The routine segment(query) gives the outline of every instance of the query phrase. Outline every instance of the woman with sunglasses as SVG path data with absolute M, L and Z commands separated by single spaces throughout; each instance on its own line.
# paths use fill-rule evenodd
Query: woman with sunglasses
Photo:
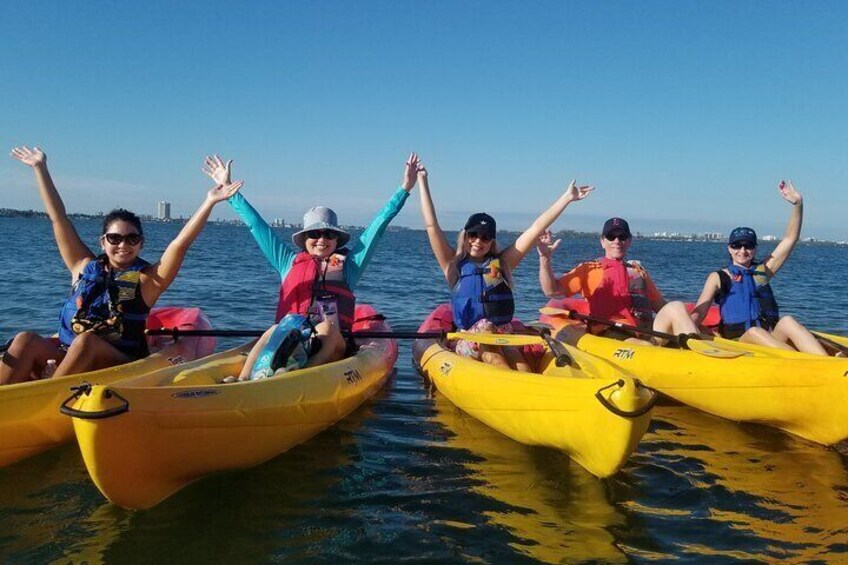
M 20 333 L 13 339 L 0 364 L 0 384 L 9 384 L 48 376 L 45 371 L 51 360 L 56 363 L 55 376 L 80 373 L 118 365 L 142 358 L 149 354 L 144 329 L 150 309 L 175 278 L 190 246 L 204 226 L 215 204 L 234 194 L 241 186 L 240 182 L 210 189 L 202 205 L 167 248 L 158 262 L 151 264 L 138 257 L 144 241 L 141 223 L 137 215 L 122 209 L 114 210 L 105 217 L 99 243 L 103 252 L 98 257 L 83 243 L 66 213 L 64 205 L 48 171 L 46 154 L 38 148 L 17 147 L 12 150 L 12 157 L 33 168 L 40 194 L 51 222 L 60 254 L 71 275 L 73 290 L 61 310 L 58 341 L 29 332 Z
M 413 152 L 407 160 L 401 185 L 361 235 L 349 247 L 350 234 L 338 226 L 336 212 L 324 206 L 312 207 L 304 216 L 302 229 L 291 236 L 294 247 L 283 242 L 240 192 L 228 201 L 248 227 L 262 252 L 282 279 L 275 319 L 278 323 L 286 314 L 295 313 L 307 317 L 313 324 L 320 346 L 317 351 L 312 351 L 306 366 L 317 366 L 344 358 L 348 345 L 340 330 L 350 330 L 354 320 L 355 297 L 353 291 L 370 261 L 378 243 L 390 222 L 401 210 L 415 184 L 419 157 Z M 216 182 L 225 184 L 229 180 L 232 161 L 224 163 L 218 155 L 207 158 L 205 172 Z M 276 324 L 263 334 L 248 356 L 238 380 L 249 380 L 256 361 L 276 328 Z
M 757 247 L 757 236 L 754 230 L 748 227 L 736 227 L 730 234 L 728 244 L 729 264 L 724 268 L 709 274 L 692 316 L 696 321 L 704 318 L 713 300 L 718 303 L 721 316 L 719 332 L 723 337 L 749 343 L 821 355 L 827 355 L 826 351 L 813 334 L 791 316 L 779 317 L 778 308 L 769 283 L 771 279 L 783 265 L 799 240 L 803 215 L 803 198 L 791 182 L 781 181 L 778 188 L 782 198 L 792 205 L 792 212 L 783 238 L 771 254 L 760 263 L 754 261 Z
M 422 214 L 431 247 L 451 291 L 451 304 L 454 324 L 458 329 L 474 333 L 512 333 L 518 328 L 513 321 L 514 310 L 513 287 L 511 274 L 534 245 L 537 239 L 562 213 L 570 203 L 586 198 L 595 187 L 578 185 L 572 180 L 565 192 L 520 235 L 514 243 L 500 251 L 496 239 L 496 221 L 486 213 L 476 213 L 470 216 L 458 236 L 456 248 L 451 246 L 439 225 L 429 188 L 427 170 L 419 164 L 418 175 Z M 533 370 L 517 348 L 486 346 L 460 339 L 453 345 L 457 354 L 479 360 L 485 363 L 527 372 Z
M 553 272 L 551 256 L 562 240 L 553 241 L 549 231 L 539 238 L 537 247 L 540 263 L 540 284 L 546 297 L 581 295 L 588 301 L 590 316 L 656 331 L 677 334 L 697 333 L 697 326 L 692 320 L 684 304 L 678 301 L 666 302 L 662 295 L 640 262 L 627 260 L 627 253 L 633 240 L 627 221 L 621 218 L 613 217 L 605 222 L 600 240 L 605 255 L 597 260 L 582 263 L 558 279 Z M 586 329 L 594 334 L 645 344 L 654 344 L 623 333 L 608 325 L 590 324 Z M 586 331 L 579 326 L 568 326 L 562 331 L 566 340 L 574 345 Z

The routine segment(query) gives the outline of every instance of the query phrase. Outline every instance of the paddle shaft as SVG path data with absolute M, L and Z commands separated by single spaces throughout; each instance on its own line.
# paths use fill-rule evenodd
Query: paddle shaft
M 817 340 L 824 344 L 833 348 L 839 352 L 848 355 L 848 347 L 829 338 L 814 332 L 813 334 Z
M 630 333 L 635 335 L 637 334 L 648 335 L 668 340 L 681 348 L 685 347 L 690 336 L 684 334 L 678 335 L 671 334 L 650 329 L 644 329 L 634 326 L 591 316 L 579 313 L 572 310 L 563 309 L 562 311 L 570 318 L 588 322 L 610 326 Z
M 178 337 L 183 336 L 190 337 L 258 337 L 264 334 L 266 330 L 182 330 L 175 328 L 160 328 L 145 331 L 149 335 L 162 335 Z M 391 331 L 385 332 L 375 331 L 371 332 L 365 331 L 359 332 L 342 330 L 342 335 L 358 338 L 383 338 L 406 339 L 444 339 L 449 332 L 431 332 Z
M 517 334 L 477 334 L 462 332 L 449 332 L 443 331 L 433 332 L 398 331 L 342 331 L 342 335 L 360 339 L 368 338 L 385 339 L 432 339 L 436 340 L 453 339 L 461 339 L 496 346 L 521 346 L 542 343 L 542 338 L 538 336 Z M 248 337 L 257 337 L 264 334 L 266 330 L 181 330 L 177 328 L 160 328 L 147 330 L 147 335 L 164 335 L 176 338 L 182 336 Z

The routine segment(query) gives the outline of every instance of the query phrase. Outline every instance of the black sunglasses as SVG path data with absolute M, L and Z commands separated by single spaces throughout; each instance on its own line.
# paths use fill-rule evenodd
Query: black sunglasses
M 617 240 L 621 242 L 627 241 L 631 238 L 631 234 L 620 234 L 612 235 L 608 234 L 604 236 L 606 240 L 611 242 Z
M 336 240 L 339 236 L 338 232 L 330 230 L 311 230 L 306 232 L 306 237 L 310 239 L 315 239 L 324 238 L 330 240 Z
M 493 238 L 490 235 L 478 233 L 478 232 L 471 231 L 466 234 L 469 240 L 472 239 L 478 239 L 483 242 L 487 242 L 492 241 Z
M 756 245 L 750 242 L 735 242 L 728 245 L 734 250 L 738 250 L 743 248 L 747 250 L 752 250 L 756 248 Z
M 103 236 L 110 245 L 119 245 L 124 242 L 131 246 L 138 245 L 142 239 L 142 235 L 138 233 L 131 233 L 126 235 L 115 233 L 107 233 Z

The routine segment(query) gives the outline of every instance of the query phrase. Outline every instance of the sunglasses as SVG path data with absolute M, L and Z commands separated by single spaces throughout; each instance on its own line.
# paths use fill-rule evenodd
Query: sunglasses
M 750 242 L 736 242 L 729 245 L 732 249 L 737 250 L 741 249 L 752 250 L 756 248 L 756 245 Z
M 628 234 L 623 234 L 611 235 L 609 234 L 604 236 L 606 240 L 611 242 L 617 240 L 621 242 L 628 241 L 632 236 Z
M 338 232 L 330 230 L 311 230 L 306 232 L 306 237 L 310 239 L 318 239 L 322 238 L 330 240 L 336 240 L 339 236 Z
M 470 240 L 474 239 L 478 239 L 483 242 L 487 242 L 492 241 L 493 238 L 487 234 L 482 234 L 477 232 L 471 231 L 466 234 L 468 239 Z
M 131 246 L 138 245 L 142 239 L 142 235 L 138 233 L 131 233 L 126 235 L 115 233 L 107 233 L 103 236 L 110 245 L 119 245 L 124 242 Z

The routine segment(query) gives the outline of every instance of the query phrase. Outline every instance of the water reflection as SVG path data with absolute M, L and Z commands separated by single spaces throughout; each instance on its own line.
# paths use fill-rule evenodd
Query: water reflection
M 623 513 L 609 502 L 605 483 L 571 462 L 567 455 L 551 449 L 525 446 L 511 440 L 458 409 L 438 392 L 433 392 L 436 411 L 433 419 L 448 430 L 447 444 L 454 448 L 466 450 L 478 457 L 465 465 L 480 481 L 473 490 L 504 504 L 500 508 L 484 512 L 494 523 L 510 531 L 517 539 L 509 545 L 521 553 L 543 562 L 581 562 L 594 560 L 606 563 L 624 563 L 628 559 L 615 544 L 615 538 L 610 531 L 611 527 L 625 525 Z
M 658 408 L 654 416 L 659 423 L 643 442 L 643 458 L 635 468 L 642 494 L 633 497 L 628 506 L 656 528 L 658 545 L 667 556 L 711 557 L 726 560 L 787 560 L 791 562 L 845 562 L 848 543 L 848 459 L 840 453 L 763 426 L 737 424 L 682 406 Z

